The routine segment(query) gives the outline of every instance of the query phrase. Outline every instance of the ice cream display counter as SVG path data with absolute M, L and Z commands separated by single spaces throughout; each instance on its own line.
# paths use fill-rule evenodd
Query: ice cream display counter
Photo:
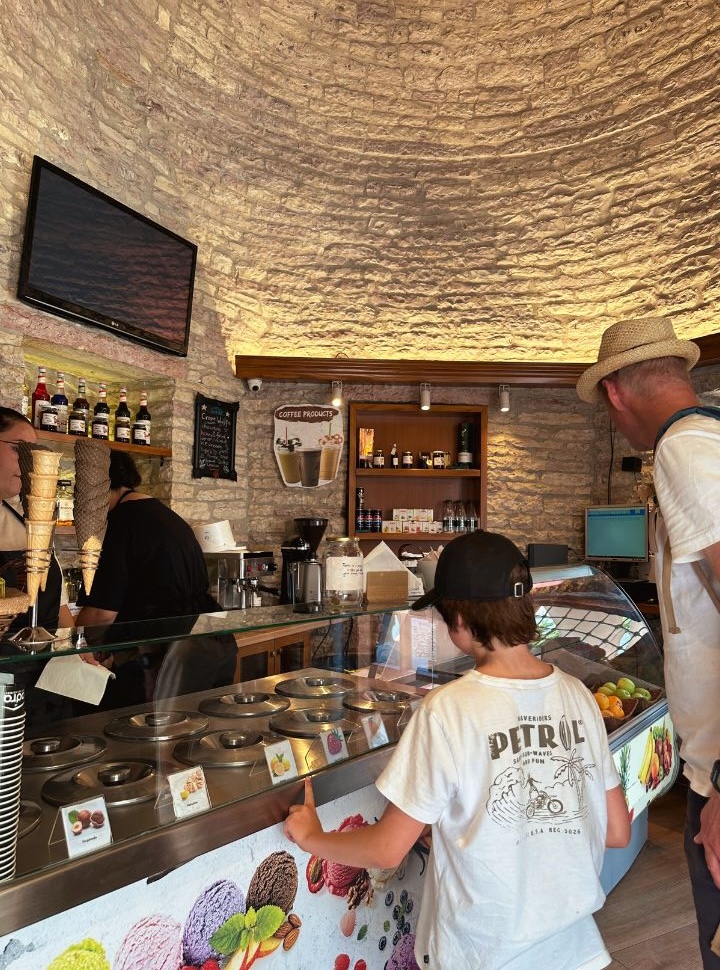
M 243 970 L 262 956 L 282 970 L 319 966 L 366 970 L 408 968 L 427 852 L 420 844 L 393 876 L 335 865 L 306 855 L 284 839 L 281 826 L 289 805 L 301 797 L 302 778 L 310 773 L 324 828 L 351 828 L 374 822 L 384 807 L 373 783 L 425 690 L 463 673 L 468 658 L 449 653 L 437 613 L 414 613 L 401 603 L 397 607 L 328 615 L 328 624 L 344 623 L 346 643 L 361 630 L 357 654 L 383 660 L 357 672 L 315 666 L 229 686 L 210 687 L 213 673 L 200 666 L 194 692 L 73 718 L 24 738 L 21 827 L 15 879 L 0 884 L 0 959 L 14 970 L 140 970 L 160 965 L 164 970 Z M 647 804 L 671 784 L 677 771 L 674 732 L 664 697 L 661 653 L 637 608 L 606 574 L 591 566 L 533 569 L 538 637 L 533 649 L 584 682 L 604 712 L 611 746 L 634 820 L 631 846 L 607 852 L 605 885 L 608 891 L 628 869 L 647 836 Z M 208 636 L 302 622 L 287 606 L 145 624 L 142 629 L 86 630 L 89 647 L 120 655 L 160 650 L 168 661 L 178 644 L 204 657 Z M 104 838 L 106 843 L 77 854 L 73 842 Z M 554 807 L 552 799 L 530 806 L 538 820 Z M 10 656 L 2 666 L 9 672 L 17 661 Z

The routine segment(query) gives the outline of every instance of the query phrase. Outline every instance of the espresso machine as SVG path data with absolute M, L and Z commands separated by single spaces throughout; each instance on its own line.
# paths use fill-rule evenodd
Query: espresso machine
M 257 551 L 242 549 L 235 549 L 216 552 L 204 552 L 210 583 L 210 590 L 222 609 L 245 609 L 259 604 L 259 592 L 277 595 L 277 587 L 263 584 L 263 580 L 269 579 L 277 568 L 271 551 Z
M 280 598 L 280 603 L 294 603 L 297 612 L 311 612 L 319 610 L 322 597 L 322 567 L 317 558 L 317 550 L 328 523 L 328 519 L 316 517 L 302 517 L 293 519 L 299 534 L 281 545 L 282 563 Z

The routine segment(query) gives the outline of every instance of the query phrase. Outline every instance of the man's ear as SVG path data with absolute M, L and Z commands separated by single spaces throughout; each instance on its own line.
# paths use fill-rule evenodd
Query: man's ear
M 611 376 L 602 379 L 600 382 L 604 391 L 608 404 L 616 411 L 621 411 L 625 410 L 625 396 L 621 385 L 618 384 L 614 378 Z

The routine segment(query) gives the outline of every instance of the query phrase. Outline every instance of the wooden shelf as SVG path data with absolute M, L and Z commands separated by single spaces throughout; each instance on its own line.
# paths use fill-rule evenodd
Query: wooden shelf
M 103 441 L 110 449 L 134 454 L 139 456 L 169 458 L 173 457 L 171 449 L 152 446 L 130 445 L 112 441 Z M 37 436 L 39 441 L 46 442 L 64 450 L 73 450 L 75 441 L 79 440 L 77 436 L 46 431 L 36 429 Z
M 446 542 L 456 537 L 458 533 L 359 532 L 355 530 L 357 505 L 356 488 L 363 486 L 365 508 L 380 508 L 384 520 L 391 518 L 393 508 L 432 508 L 435 519 L 442 519 L 442 506 L 445 500 L 472 502 L 477 508 L 478 528 L 486 528 L 487 407 L 480 405 L 434 405 L 429 412 L 420 411 L 415 404 L 371 403 L 351 402 L 349 409 L 348 531 L 361 543 L 386 541 L 395 548 L 403 544 L 426 544 Z M 446 451 L 455 459 L 457 455 L 457 429 L 460 422 L 470 422 L 474 427 L 473 468 L 426 469 L 358 468 L 359 427 L 374 428 L 374 448 L 382 448 L 387 457 L 394 443 L 399 453 L 411 451 L 415 460 L 419 452 Z

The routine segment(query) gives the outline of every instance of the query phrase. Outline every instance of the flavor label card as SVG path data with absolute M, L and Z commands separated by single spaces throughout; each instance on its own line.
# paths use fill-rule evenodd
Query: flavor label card
M 61 808 L 59 813 L 61 818 L 69 857 L 72 858 L 104 847 L 112 843 L 112 834 L 104 797 L 98 797 L 70 806 Z
M 348 752 L 345 738 L 342 729 L 338 728 L 333 728 L 321 733 L 320 737 L 327 762 L 329 764 L 348 758 Z
M 361 723 L 365 733 L 369 748 L 375 748 L 383 746 L 389 743 L 387 732 L 382 716 L 379 712 L 374 712 L 360 718 Z
M 171 794 L 174 813 L 176 818 L 182 818 L 208 810 L 211 806 L 204 775 L 203 767 L 195 767 L 190 769 L 170 774 L 167 778 Z
M 298 777 L 298 771 L 290 741 L 282 741 L 265 747 L 265 756 L 273 784 L 283 782 Z

